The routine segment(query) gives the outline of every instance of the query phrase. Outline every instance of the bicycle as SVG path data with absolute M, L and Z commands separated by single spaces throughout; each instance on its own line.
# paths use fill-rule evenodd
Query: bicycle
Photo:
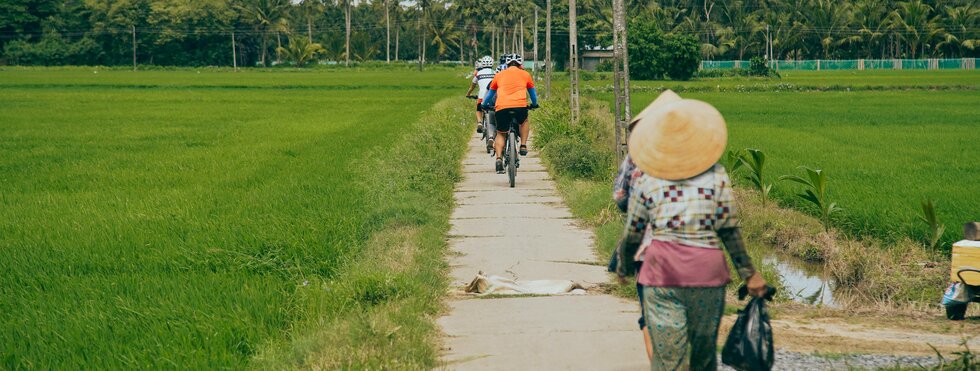
M 520 165 L 519 156 L 517 150 L 520 137 L 520 125 L 523 123 L 516 123 L 516 117 L 512 116 L 510 128 L 508 131 L 503 154 L 504 164 L 509 180 L 509 187 L 514 188 L 515 186 L 517 170 Z M 539 107 L 533 106 L 529 106 L 528 109 L 532 110 Z
M 481 139 L 486 145 L 486 152 L 491 155 L 493 155 L 493 143 L 495 135 L 495 112 L 493 108 L 487 109 L 480 108 L 483 114 L 482 124 L 484 128 Z M 470 99 L 477 100 L 478 96 L 466 96 Z

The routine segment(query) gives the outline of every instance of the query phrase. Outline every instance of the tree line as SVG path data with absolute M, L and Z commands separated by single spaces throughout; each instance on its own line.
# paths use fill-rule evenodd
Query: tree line
M 546 3 L 552 2 L 552 56 L 560 69 L 569 58 L 568 0 L 414 0 L 6 0 L 0 3 L 0 63 L 32 65 L 117 65 L 138 64 L 188 66 L 220 65 L 266 66 L 278 63 L 303 63 L 315 60 L 336 63 L 380 61 L 470 62 L 480 55 L 523 51 L 530 60 L 535 37 L 543 54 Z M 745 59 L 758 55 L 778 59 L 929 58 L 980 57 L 980 3 L 976 0 L 922 0 L 900 1 L 872 0 L 677 0 L 673 1 L 625 0 L 628 21 L 652 23 L 664 35 L 684 34 L 697 38 L 701 58 L 710 60 Z M 612 45 L 612 0 L 577 0 L 577 37 L 580 48 L 605 48 Z

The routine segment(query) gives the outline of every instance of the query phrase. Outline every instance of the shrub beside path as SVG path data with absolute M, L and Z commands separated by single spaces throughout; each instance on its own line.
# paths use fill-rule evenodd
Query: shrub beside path
M 636 324 L 640 309 L 635 302 L 601 293 L 597 285 L 608 282 L 609 278 L 593 252 L 593 233 L 578 226 L 557 192 L 555 184 L 534 152 L 522 159 L 515 188 L 508 188 L 506 176 L 493 173 L 493 164 L 477 135 L 470 139 L 468 153 L 463 162 L 464 180 L 457 184 L 455 194 L 457 206 L 452 215 L 449 241 L 452 288 L 449 313 L 437 321 L 444 332 L 442 366 L 448 369 L 583 369 L 596 370 L 643 369 L 648 367 L 641 336 Z M 521 280 L 562 279 L 578 282 L 589 289 L 585 295 L 501 297 L 478 298 L 462 292 L 462 288 L 480 272 Z

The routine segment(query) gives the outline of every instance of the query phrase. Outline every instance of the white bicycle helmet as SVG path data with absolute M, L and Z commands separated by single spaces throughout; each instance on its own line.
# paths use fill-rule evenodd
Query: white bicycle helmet
M 484 68 L 492 68 L 494 64 L 493 58 L 490 56 L 484 56 L 477 61 L 476 66 L 476 67 L 481 69 Z
M 516 62 L 518 66 L 519 65 L 523 65 L 523 59 L 521 55 L 519 54 L 509 54 L 505 56 L 505 65 L 511 65 L 509 64 Z

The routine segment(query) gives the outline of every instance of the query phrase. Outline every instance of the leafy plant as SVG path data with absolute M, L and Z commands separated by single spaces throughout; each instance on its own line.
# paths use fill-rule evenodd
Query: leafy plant
M 661 30 L 654 20 L 640 19 L 632 21 L 628 49 L 630 56 L 630 78 L 640 80 L 661 80 L 667 78 L 677 81 L 685 81 L 690 79 L 697 71 L 701 62 L 698 39 L 694 36 L 683 33 L 666 33 Z
M 919 216 L 919 219 L 926 223 L 929 227 L 930 234 L 928 248 L 933 250 L 937 248 L 940 240 L 945 231 L 945 225 L 939 223 L 934 202 L 931 200 L 924 200 L 921 204 L 923 214 Z
M 953 353 L 957 358 L 947 361 L 940 351 L 930 344 L 928 344 L 933 350 L 939 360 L 939 365 L 934 366 L 932 370 L 952 371 L 955 370 L 976 370 L 980 363 L 977 359 L 977 355 L 973 353 L 969 346 L 970 337 L 965 337 L 961 339 L 960 344 L 964 349 Z
M 780 177 L 779 180 L 786 180 L 802 184 L 807 187 L 803 193 L 797 194 L 803 199 L 813 204 L 818 210 L 825 229 L 829 229 L 829 227 L 832 215 L 842 209 L 834 202 L 830 202 L 827 198 L 826 194 L 827 186 L 827 175 L 820 169 L 812 169 L 808 167 L 803 166 L 799 167 L 805 170 L 806 178 L 795 175 L 785 175 Z
M 743 154 L 741 150 L 728 150 L 722 157 L 719 161 L 725 168 L 728 172 L 730 177 L 734 184 L 736 178 L 739 173 L 738 171 L 742 165 L 740 159 Z
M 307 38 L 298 35 L 289 37 L 289 44 L 285 47 L 278 47 L 277 52 L 285 58 L 293 63 L 298 67 L 302 67 L 307 63 L 316 59 L 317 56 L 326 52 L 323 46 L 318 43 L 310 43 Z
M 751 171 L 747 177 L 756 189 L 761 192 L 763 205 L 767 202 L 769 194 L 773 187 L 773 183 L 767 183 L 763 173 L 766 157 L 763 151 L 756 149 L 747 148 L 743 154 L 739 158 L 739 162 Z
M 768 77 L 779 77 L 779 73 L 770 68 L 766 60 L 759 56 L 755 56 L 750 59 L 750 66 L 748 70 L 749 75 L 753 76 Z

